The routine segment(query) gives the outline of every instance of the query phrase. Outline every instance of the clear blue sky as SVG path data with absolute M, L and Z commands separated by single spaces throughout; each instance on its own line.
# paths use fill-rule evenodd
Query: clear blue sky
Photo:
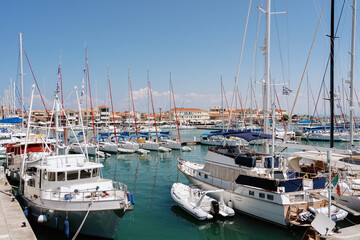
M 56 85 L 59 53 L 61 52 L 65 108 L 75 108 L 72 90 L 75 85 L 81 88 L 85 58 L 85 44 L 88 48 L 88 57 L 93 100 L 94 105 L 106 104 L 107 83 L 106 78 L 106 69 L 108 65 L 111 80 L 114 106 L 116 110 L 128 110 L 127 96 L 128 92 L 127 71 L 131 67 L 131 76 L 137 111 L 147 111 L 146 80 L 146 71 L 150 69 L 150 79 L 155 102 L 155 108 L 169 109 L 169 72 L 171 72 L 178 106 L 208 109 L 213 106 L 220 105 L 220 75 L 223 75 L 223 82 L 230 101 L 240 53 L 249 1 L 182 0 L 84 1 L 5 1 L 0 2 L 0 76 L 1 82 L 0 95 L 8 85 L 10 77 L 19 84 L 18 68 L 19 50 L 18 32 L 23 32 L 23 46 L 28 55 L 41 89 L 51 109 L 51 101 Z M 288 11 L 288 14 L 272 15 L 271 54 L 271 68 L 272 78 L 277 83 L 290 81 L 290 88 L 294 90 L 288 99 L 280 95 L 281 107 L 287 109 L 291 106 L 301 78 L 324 0 L 291 1 L 275 0 L 272 4 L 272 11 Z M 317 95 L 329 52 L 329 40 L 325 34 L 329 34 L 329 22 L 330 2 L 328 0 L 308 68 L 309 78 L 315 95 Z M 348 79 L 351 24 L 351 1 L 346 1 L 343 16 L 336 41 L 336 85 L 341 84 L 341 79 Z M 259 13 L 258 7 L 262 2 L 254 0 L 252 4 L 243 57 L 240 69 L 239 89 L 244 101 L 248 84 Z M 264 73 L 264 59 L 259 48 L 264 43 L 265 25 L 265 18 L 262 14 L 261 19 L 255 65 L 252 74 L 259 82 Z M 24 55 L 25 89 L 26 100 L 29 98 L 31 85 L 34 81 Z M 306 85 L 304 85 L 296 112 L 307 112 Z M 257 96 L 257 104 L 261 107 L 261 87 L 257 84 L 255 88 Z M 336 13 L 337 19 L 343 2 L 337 0 Z M 37 101 L 34 108 L 41 108 L 41 104 Z M 277 90 L 280 94 L 282 86 L 277 86 Z M 359 75 L 356 67 L 355 78 Z M 330 82 L 327 74 L 326 83 Z M 360 47 L 358 38 L 356 44 Z

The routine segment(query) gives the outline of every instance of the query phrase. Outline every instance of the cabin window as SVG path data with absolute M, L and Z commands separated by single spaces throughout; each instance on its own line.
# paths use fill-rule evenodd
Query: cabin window
M 55 181 L 56 175 L 56 173 L 54 172 L 49 172 L 48 175 L 48 181 Z
M 259 197 L 261 198 L 265 198 L 265 194 L 263 193 L 259 193 Z
M 205 173 L 205 179 L 209 178 L 208 177 L 207 173 L 206 175 Z
M 35 179 L 29 179 L 28 182 L 28 186 L 35 187 Z
M 201 176 L 201 173 L 199 171 L 198 175 Z
M 249 195 L 254 196 L 254 191 L 249 190 Z
M 80 179 L 89 178 L 91 177 L 91 170 L 89 169 L 84 169 L 86 170 L 81 170 L 80 173 Z
M 65 172 L 57 172 L 57 181 L 65 181 Z
M 70 171 L 68 172 L 67 173 L 67 180 L 77 180 L 79 176 L 79 172 L 77 171 Z
M 98 168 L 94 168 L 92 173 L 92 177 L 97 177 L 98 175 Z
M 272 200 L 273 201 L 274 200 L 274 196 L 269 194 L 267 194 L 267 198 L 268 200 Z

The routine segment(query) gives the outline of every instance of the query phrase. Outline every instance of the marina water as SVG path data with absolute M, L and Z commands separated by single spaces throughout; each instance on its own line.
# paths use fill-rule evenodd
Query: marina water
M 195 162 L 201 162 L 207 151 L 208 146 L 192 145 L 192 152 L 183 152 L 180 157 L 180 152 L 174 150 L 168 153 L 152 152 L 147 155 L 129 154 L 122 154 L 114 155 L 101 161 L 105 166 L 102 173 L 102 177 L 113 179 L 126 183 L 128 188 L 134 195 L 135 202 L 134 211 L 129 212 L 122 217 L 115 239 L 183 239 L 286 239 L 301 239 L 305 229 L 288 229 L 265 222 L 248 216 L 236 211 L 235 217 L 228 219 L 216 219 L 205 221 L 199 221 L 187 213 L 174 202 L 170 195 L 170 190 L 173 183 L 179 181 L 186 184 L 188 183 L 185 177 L 177 171 L 177 165 L 179 157 Z M 42 227 L 37 224 L 32 224 L 36 235 L 40 239 L 61 239 L 65 239 L 64 233 L 59 231 L 57 232 L 52 229 Z M 193 130 L 189 131 L 182 131 L 182 139 L 187 140 L 193 140 L 194 136 L 199 137 L 201 133 L 210 131 L 198 130 Z M 83 236 L 79 236 L 78 239 L 88 239 Z M 325 146 L 329 143 L 316 143 Z M 344 148 L 345 144 L 338 146 Z

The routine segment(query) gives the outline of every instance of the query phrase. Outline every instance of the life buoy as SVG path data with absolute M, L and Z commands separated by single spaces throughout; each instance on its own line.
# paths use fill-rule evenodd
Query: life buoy
M 305 174 L 304 177 L 306 179 L 310 178 L 309 177 L 308 174 Z

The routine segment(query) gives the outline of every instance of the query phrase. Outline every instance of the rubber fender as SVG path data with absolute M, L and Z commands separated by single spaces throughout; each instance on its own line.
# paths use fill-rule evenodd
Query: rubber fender
M 69 222 L 70 221 L 66 220 L 64 222 L 64 231 L 67 238 L 69 238 L 70 233 Z
M 134 199 L 134 197 L 132 193 L 131 196 L 131 202 L 133 206 L 135 204 Z

